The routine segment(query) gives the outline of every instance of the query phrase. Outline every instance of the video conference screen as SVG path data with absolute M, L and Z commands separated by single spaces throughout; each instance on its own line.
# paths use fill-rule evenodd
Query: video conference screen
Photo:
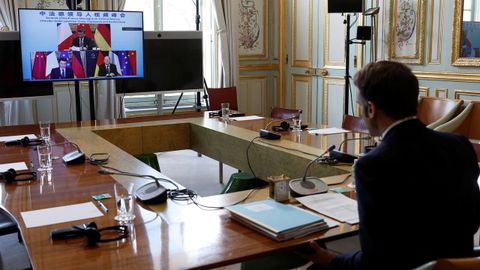
M 60 10 L 24 9 L 19 9 L 20 38 L 22 55 L 23 81 L 49 81 L 78 80 L 124 78 L 144 78 L 143 53 L 143 13 L 128 11 L 82 11 Z

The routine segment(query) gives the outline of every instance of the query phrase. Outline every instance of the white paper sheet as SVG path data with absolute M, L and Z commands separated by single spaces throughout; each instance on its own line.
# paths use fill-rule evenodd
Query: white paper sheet
M 337 128 L 334 127 L 330 128 L 325 128 L 310 130 L 308 132 L 313 135 L 326 135 L 342 133 L 347 133 L 351 131 L 349 131 L 341 128 Z
M 28 137 L 30 139 L 37 139 L 39 138 L 35 135 L 33 134 L 24 134 L 24 135 L 6 136 L 1 136 L 0 138 L 0 142 L 12 141 L 19 140 L 25 137 Z
M 298 201 L 307 207 L 322 214 L 342 222 L 346 222 L 350 224 L 355 224 L 359 222 L 358 209 L 356 201 L 338 193 L 323 193 L 325 194 L 320 194 L 308 196 L 297 198 L 297 202 Z
M 43 209 L 24 212 L 21 212 L 21 215 L 24 221 L 26 228 L 30 228 L 54 224 L 72 221 L 76 220 L 87 219 L 96 217 L 103 216 L 103 213 L 91 202 L 87 202 L 85 203 L 77 204 Z
M 28 170 L 28 168 L 25 162 L 17 162 L 13 163 L 8 163 L 0 164 L 0 172 L 4 172 L 10 169 L 11 168 L 17 171 L 26 170 Z
M 236 121 L 242 121 L 255 120 L 264 119 L 264 117 L 253 115 L 251 116 L 245 116 L 235 117 L 233 118 L 232 116 L 231 120 Z

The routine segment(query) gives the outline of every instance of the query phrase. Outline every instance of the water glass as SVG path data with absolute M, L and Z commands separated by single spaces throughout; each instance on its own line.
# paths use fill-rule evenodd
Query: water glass
M 135 200 L 133 192 L 134 192 L 134 183 L 127 183 L 125 186 L 118 183 L 114 185 L 115 202 L 117 213 L 115 219 L 121 224 L 127 224 L 131 222 L 135 218 L 134 211 L 134 202 Z
M 39 122 L 40 132 L 40 138 L 45 142 L 49 142 L 50 140 L 50 122 L 48 121 L 41 121 Z
M 230 110 L 229 108 L 230 104 L 227 102 L 225 103 L 221 103 L 221 111 L 223 119 L 228 121 L 229 119 Z
M 51 145 L 47 143 L 47 144 L 38 145 L 37 147 L 37 151 L 39 162 L 39 166 L 38 171 L 48 171 L 52 170 L 52 161 L 51 157 L 52 149 Z
M 292 130 L 295 131 L 301 131 L 301 119 L 299 118 L 294 118 L 292 119 L 293 125 Z

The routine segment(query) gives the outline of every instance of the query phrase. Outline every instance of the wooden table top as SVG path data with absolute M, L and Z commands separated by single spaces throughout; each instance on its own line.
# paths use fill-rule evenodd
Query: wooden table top
M 337 227 L 297 239 L 281 242 L 274 241 L 230 219 L 226 210 L 206 211 L 194 205 L 170 200 L 163 204 L 147 205 L 137 202 L 135 209 L 136 216 L 128 239 L 113 242 L 101 243 L 94 247 L 86 247 L 82 239 L 51 241 L 50 230 L 91 221 L 95 221 L 100 228 L 114 225 L 115 207 L 113 199 L 103 200 L 110 211 L 101 217 L 33 228 L 26 228 L 20 212 L 92 201 L 91 195 L 108 192 L 113 195 L 113 183 L 118 182 L 123 183 L 133 181 L 137 187 L 149 182 L 148 180 L 122 176 L 110 176 L 97 173 L 98 167 L 87 162 L 79 165 L 66 165 L 59 159 L 53 161 L 53 170 L 51 176 L 38 174 L 38 181 L 22 184 L 7 184 L 2 182 L 0 186 L 2 204 L 18 221 L 34 269 L 129 269 L 133 267 L 137 269 L 204 269 L 222 266 L 298 247 L 313 239 L 327 240 L 345 237 L 354 234 L 358 231 L 358 227 L 342 223 Z M 163 175 L 139 161 L 123 150 L 91 131 L 113 129 L 118 127 L 151 126 L 168 123 L 172 124 L 187 123 L 204 126 L 226 134 L 238 133 L 241 128 L 231 126 L 219 128 L 219 119 L 192 118 L 164 120 L 172 117 L 152 117 L 117 121 L 104 121 L 58 124 L 52 129 L 52 141 L 57 144 L 69 139 L 76 142 L 85 153 L 100 152 L 109 152 L 111 156 L 109 165 L 127 171 L 158 176 Z M 12 162 L 25 161 L 29 167 L 38 168 L 37 154 L 32 147 L 12 146 L 8 147 L 0 143 L 0 164 Z M 247 195 L 247 191 L 199 198 L 200 203 L 212 206 L 224 206 L 238 201 Z M 0 136 L 37 133 L 37 125 L 0 127 Z M 74 149 L 69 143 L 53 147 L 53 156 L 60 157 Z M 256 200 L 268 197 L 268 189 L 263 189 L 255 192 L 248 200 Z M 322 144 L 321 139 L 314 135 L 311 142 L 307 142 L 306 136 L 299 141 L 305 145 L 312 144 L 315 148 Z M 240 136 L 255 136 L 255 132 L 246 132 Z M 166 183 L 166 188 L 173 188 Z M 245 122 L 239 125 L 249 125 Z

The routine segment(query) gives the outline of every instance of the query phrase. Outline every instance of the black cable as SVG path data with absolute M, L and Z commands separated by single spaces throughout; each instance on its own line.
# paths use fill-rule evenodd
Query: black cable
M 353 99 L 353 95 L 352 91 L 353 92 L 351 87 L 351 83 L 348 84 L 349 88 L 350 102 L 352 113 L 353 116 L 355 116 L 354 104 Z M 349 75 L 349 80 L 353 79 L 350 76 Z
M 254 172 L 250 162 L 249 154 L 249 150 L 254 141 L 255 140 L 259 138 L 260 138 L 260 136 L 256 136 L 258 137 L 253 138 L 250 142 L 246 150 L 246 155 L 248 166 L 252 174 L 255 178 L 257 178 Z
M 168 179 L 164 178 L 157 177 L 150 175 L 137 174 L 120 170 L 109 166 L 101 165 L 102 168 L 105 168 L 111 170 L 111 172 L 105 171 L 99 171 L 99 173 L 104 174 L 116 174 L 130 176 L 135 177 L 148 178 L 152 179 L 156 181 L 161 181 L 169 183 L 173 185 L 177 190 L 179 189 L 178 185 L 174 182 Z

